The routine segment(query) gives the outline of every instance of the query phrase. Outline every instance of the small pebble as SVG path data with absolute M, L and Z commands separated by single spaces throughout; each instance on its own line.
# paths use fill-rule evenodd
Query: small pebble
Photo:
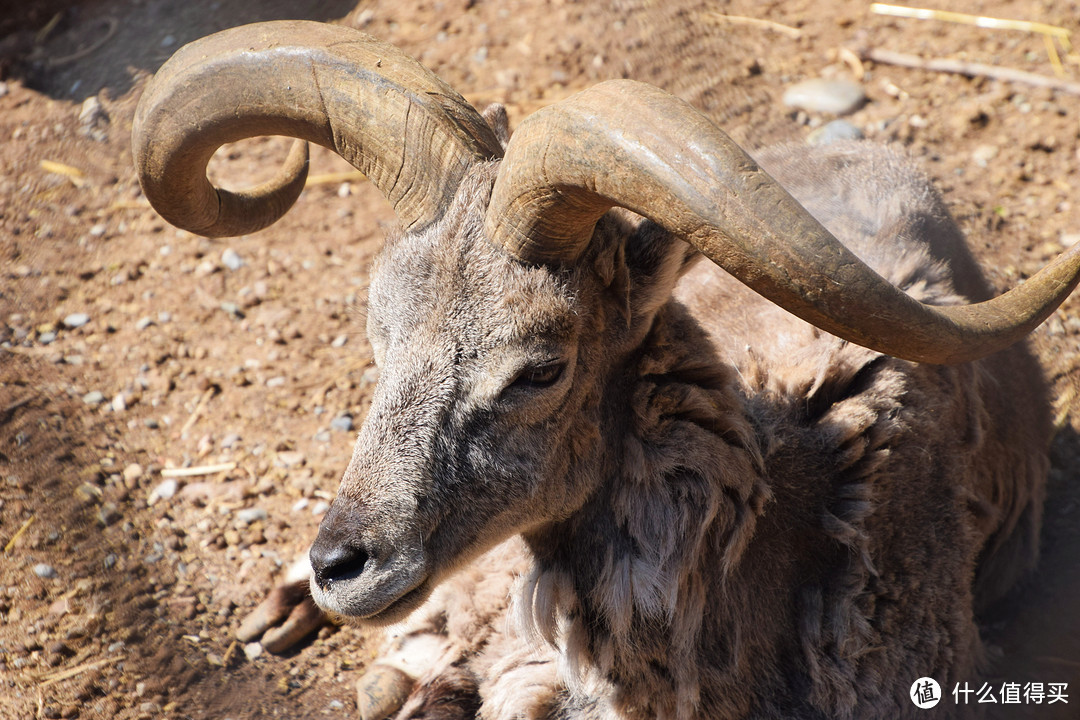
M 839 119 L 830 122 L 822 127 L 815 130 L 808 136 L 807 143 L 816 146 L 825 146 L 839 141 L 852 140 L 859 140 L 864 138 L 864 134 L 858 127 L 843 119 Z
M 331 343 L 331 347 L 338 348 L 342 347 L 348 342 L 348 335 L 342 334 L 336 337 Z
M 237 252 L 231 248 L 228 248 L 223 251 L 221 259 L 222 262 L 229 270 L 234 271 L 238 270 L 245 265 L 245 262 Z
M 241 435 L 234 433 L 230 433 L 223 437 L 219 445 L 223 449 L 228 449 L 237 445 L 241 440 Z
M 331 438 L 331 433 L 327 430 L 323 430 L 318 432 L 313 436 L 313 440 L 317 442 L 330 442 Z
M 303 465 L 307 459 L 304 454 L 298 451 L 282 451 L 277 454 L 277 459 L 280 464 L 286 467 L 293 467 Z
M 107 139 L 106 129 L 109 123 L 109 118 L 97 97 L 91 96 L 84 101 L 81 107 L 78 120 L 80 133 L 102 142 Z
M 63 321 L 65 327 L 72 329 L 80 327 L 88 323 L 90 319 L 89 315 L 85 313 L 73 313 L 66 316 Z
M 52 579 L 57 577 L 58 575 L 57 571 L 50 565 L 43 563 L 34 564 L 33 570 L 34 574 L 39 577 L 45 579 Z
M 268 514 L 266 510 L 262 508 L 245 508 L 237 511 L 234 517 L 238 523 L 245 526 L 257 521 L 268 519 Z
M 38 340 L 41 344 L 46 345 L 54 342 L 57 336 L 55 332 L 51 331 L 47 331 L 42 333 L 38 336 Z
M 330 504 L 324 500 L 320 500 L 313 505 L 311 511 L 312 515 L 319 515 L 323 514 L 329 510 Z
M 143 475 L 143 469 L 141 465 L 137 463 L 129 463 L 124 469 L 122 475 L 125 482 L 129 483 L 133 482 Z
M 990 161 L 994 159 L 998 154 L 999 148 L 994 145 L 983 144 L 976 147 L 972 154 L 972 160 L 980 167 L 986 168 Z
M 809 112 L 819 112 L 843 115 L 853 112 L 863 105 L 866 100 L 865 92 L 861 85 L 847 80 L 816 78 L 797 83 L 786 90 L 783 96 L 783 103 L 788 106 L 805 110 Z
M 167 500 L 172 498 L 176 493 L 178 485 L 176 479 L 169 478 L 164 480 L 153 489 L 150 494 L 147 501 L 148 505 L 153 505 L 160 500 Z
M 154 320 L 149 316 L 144 316 L 137 321 L 135 327 L 137 331 L 142 331 L 154 324 Z
M 244 653 L 249 661 L 253 661 L 261 655 L 263 651 L 263 646 L 258 642 L 251 642 L 244 645 Z
M 82 398 L 83 402 L 88 405 L 99 405 L 105 401 L 105 397 L 103 393 L 99 391 L 92 391 L 85 394 Z
M 353 428 L 353 419 L 351 415 L 346 414 L 342 414 L 331 421 L 330 425 L 331 429 L 344 432 L 350 432 Z
M 111 525 L 120 519 L 121 515 L 118 508 L 114 503 L 106 502 L 99 509 L 97 515 L 98 522 L 103 526 L 107 526 Z

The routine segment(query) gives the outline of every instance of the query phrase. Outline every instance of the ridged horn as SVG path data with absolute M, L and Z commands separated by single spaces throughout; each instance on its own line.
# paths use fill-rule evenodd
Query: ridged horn
M 948 364 L 973 360 L 1004 349 L 1034 329 L 1065 299 L 1080 279 L 1080 245 L 1068 250 L 1024 284 L 995 299 L 967 306 L 930 306 L 919 303 L 885 280 L 850 252 L 714 124 L 688 104 L 652 86 L 619 79 L 603 83 L 527 117 L 512 137 L 493 190 L 485 227 L 488 238 L 525 262 L 567 264 L 575 261 L 589 243 L 595 223 L 609 209 L 618 205 L 648 218 L 699 248 L 706 256 L 760 294 L 816 326 L 852 342 L 894 356 L 915 361 Z
M 309 21 L 273 21 L 232 28 L 187 44 L 165 63 L 146 88 L 137 109 L 133 129 L 133 156 L 144 192 L 157 211 L 171 223 L 200 235 L 217 236 L 245 234 L 270 225 L 288 210 L 302 190 L 307 170 L 306 144 L 298 143 L 274 181 L 236 194 L 213 186 L 205 176 L 207 162 L 221 144 L 261 135 L 285 135 L 320 144 L 335 151 L 364 174 L 385 194 L 406 229 L 419 229 L 439 219 L 467 168 L 476 161 L 502 155 L 492 130 L 460 95 L 404 52 L 353 29 Z

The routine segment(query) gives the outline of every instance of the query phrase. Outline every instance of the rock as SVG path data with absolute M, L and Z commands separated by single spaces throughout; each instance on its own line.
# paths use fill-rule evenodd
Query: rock
M 81 327 L 90 321 L 90 316 L 85 313 L 73 313 L 66 316 L 63 321 L 64 326 L 70 329 Z
M 321 515 L 328 511 L 330 504 L 324 500 L 320 500 L 313 505 L 311 511 L 312 515 Z
M 353 419 L 351 415 L 347 414 L 342 414 L 332 420 L 330 424 L 331 429 L 343 432 L 350 432 L 353 428 Z
M 83 101 L 78 119 L 80 134 L 87 136 L 101 143 L 107 139 L 107 128 L 109 124 L 109 117 L 98 98 L 92 96 Z
M 223 252 L 221 258 L 222 264 L 224 264 L 229 270 L 234 271 L 238 270 L 246 264 L 245 262 L 237 252 L 231 248 L 226 248 Z
M 51 343 L 55 341 L 57 334 L 53 331 L 47 331 L 42 333 L 38 335 L 38 340 L 41 344 L 46 345 Z
M 157 501 L 171 499 L 177 493 L 178 484 L 176 480 L 172 478 L 168 478 L 163 481 L 154 488 L 149 495 L 147 501 L 148 505 L 154 505 Z
M 331 347 L 338 348 L 342 347 L 348 342 L 348 336 L 345 334 L 341 334 L 336 337 L 331 343 Z
M 105 401 L 105 397 L 103 393 L 99 391 L 92 391 L 83 395 L 82 399 L 85 404 L 94 406 L 99 405 Z
M 976 147 L 972 154 L 972 160 L 980 167 L 984 168 L 988 166 L 990 160 L 994 159 L 999 153 L 999 148 L 994 145 L 983 144 Z
M 235 513 L 235 519 L 238 524 L 245 526 L 257 521 L 268 519 L 268 514 L 266 510 L 262 508 L 254 507 L 256 508 L 247 508 L 239 510 Z
M 277 453 L 277 461 L 282 465 L 286 467 L 295 467 L 303 465 L 306 461 L 306 457 L 302 452 L 296 451 L 281 451 Z
M 33 566 L 33 572 L 37 577 L 45 579 L 53 579 L 58 577 L 58 573 L 52 566 L 45 563 L 39 563 Z
M 100 488 L 89 482 L 82 482 L 76 489 L 75 493 L 79 500 L 86 504 L 94 503 L 100 501 L 102 497 L 102 492 Z
M 847 80 L 816 78 L 797 83 L 786 90 L 783 96 L 784 105 L 812 112 L 819 112 L 843 115 L 853 112 L 866 102 L 866 94 L 861 85 Z
M 263 653 L 263 646 L 258 642 L 251 642 L 246 644 L 245 644 L 243 649 L 245 655 L 249 661 L 254 661 Z
M 852 140 L 859 140 L 865 137 L 862 131 L 856 126 L 845 120 L 840 119 L 829 122 L 822 127 L 815 130 L 808 136 L 807 143 L 816 146 L 825 146 L 839 141 Z
M 107 526 L 111 525 L 120 519 L 121 515 L 118 508 L 114 503 L 106 502 L 99 509 L 97 515 L 98 523 L 103 526 Z
M 122 475 L 125 482 L 130 484 L 141 477 L 144 471 L 141 465 L 137 463 L 129 463 L 124 469 Z

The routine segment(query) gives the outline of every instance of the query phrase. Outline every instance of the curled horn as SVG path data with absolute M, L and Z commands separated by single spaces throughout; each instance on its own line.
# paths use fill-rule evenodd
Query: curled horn
M 249 233 L 273 223 L 290 208 L 303 188 L 307 171 L 307 143 L 297 143 L 275 179 L 244 192 L 231 192 L 211 186 L 205 175 L 207 162 L 221 144 L 259 135 L 288 135 L 333 149 L 369 178 L 388 197 L 405 229 L 420 229 L 439 218 L 467 168 L 476 161 L 501 155 L 500 145 L 489 127 L 461 96 L 416 61 L 394 47 L 349 28 L 307 21 L 276 21 L 243 26 L 219 32 L 183 47 L 164 65 L 148 85 L 136 111 L 133 132 L 133 155 L 145 195 L 162 216 L 177 226 L 208 237 Z
M 608 81 L 536 113 L 524 121 L 512 137 L 495 184 L 485 226 L 488 238 L 525 262 L 568 264 L 574 262 L 589 244 L 596 221 L 616 205 L 643 215 L 690 243 L 752 289 L 810 323 L 851 342 L 911 361 L 957 364 L 989 355 L 1014 343 L 1036 327 L 1063 301 L 1080 280 L 1080 245 L 1068 250 L 1021 286 L 995 299 L 973 305 L 933 306 L 921 304 L 885 280 L 852 254 L 714 124 L 686 103 L 651 86 L 631 81 Z

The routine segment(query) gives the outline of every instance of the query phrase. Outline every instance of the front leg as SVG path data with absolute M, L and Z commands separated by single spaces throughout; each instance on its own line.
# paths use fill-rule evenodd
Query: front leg
M 248 615 L 244 618 L 236 634 L 237 640 L 246 644 L 261 637 L 261 644 L 267 651 L 277 654 L 285 652 L 330 621 L 325 613 L 317 607 L 310 596 L 309 583 L 311 568 L 306 551 L 290 567 L 283 582 L 273 588 L 266 598 Z

